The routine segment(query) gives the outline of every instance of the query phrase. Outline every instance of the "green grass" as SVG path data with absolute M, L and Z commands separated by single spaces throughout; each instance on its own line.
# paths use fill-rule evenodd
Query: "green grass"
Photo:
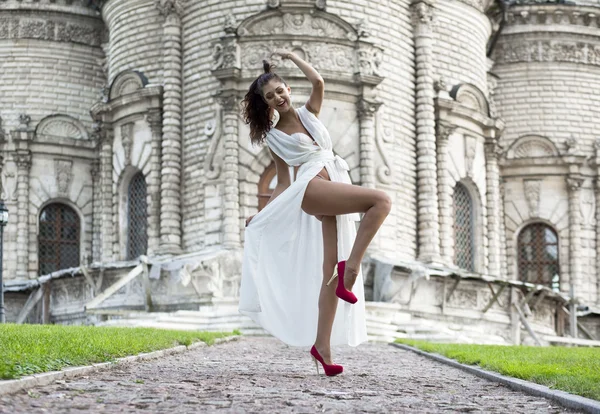
M 202 341 L 210 345 L 217 338 L 226 337 L 234 333 L 227 333 L 161 330 L 148 328 L 117 328 L 82 326 L 0 324 L 0 379 L 14 379 L 26 375 L 57 370 L 70 366 L 88 365 L 92 363 L 109 362 L 121 357 L 184 345 L 188 346 L 194 342 Z
M 505 375 L 541 384 L 553 389 L 557 389 L 590 398 L 600 400 L 600 348 L 535 347 L 451 344 L 440 344 L 421 341 L 403 340 L 395 341 L 413 346 L 427 352 L 437 353 L 465 364 L 477 365 L 484 369 L 498 372 Z

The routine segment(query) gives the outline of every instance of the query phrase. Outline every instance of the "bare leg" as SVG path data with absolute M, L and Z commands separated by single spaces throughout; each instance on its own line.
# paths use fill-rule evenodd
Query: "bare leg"
M 317 335 L 315 343 L 317 350 L 327 364 L 332 364 L 330 346 L 330 339 L 338 301 L 334 287 L 325 285 L 331 277 L 337 262 L 337 239 L 336 216 L 323 216 L 322 221 L 323 243 L 324 249 L 323 272 L 323 279 L 318 303 L 319 309 Z
M 361 262 L 368 246 L 383 222 L 391 210 L 391 200 L 385 192 L 378 190 L 365 188 L 358 186 L 329 181 L 317 178 L 311 180 L 307 187 L 301 208 L 308 214 L 314 215 L 331 216 L 353 213 L 365 213 L 358 230 L 357 235 L 351 253 L 346 262 L 345 285 L 347 289 L 351 289 L 356 279 Z

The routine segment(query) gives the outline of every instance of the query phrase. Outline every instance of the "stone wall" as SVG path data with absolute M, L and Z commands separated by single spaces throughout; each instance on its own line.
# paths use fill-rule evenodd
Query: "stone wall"
M 91 167 L 95 146 L 92 135 L 92 120 L 89 114 L 90 106 L 99 99 L 101 89 L 106 81 L 104 54 L 101 45 L 106 34 L 102 20 L 91 8 L 65 1 L 18 2 L 10 0 L 0 3 L 0 70 L 2 77 L 0 84 L 0 135 L 3 154 L 2 177 L 3 198 L 9 210 L 10 217 L 4 240 L 4 277 L 24 279 L 36 277 L 38 270 L 37 240 L 39 215 L 42 208 L 54 201 L 62 202 L 75 209 L 81 220 L 81 239 L 80 252 L 82 260 L 91 254 L 91 195 Z
M 111 0 L 102 6 L 102 15 L 110 35 L 110 42 L 105 49 L 107 53 L 109 72 L 108 80 L 109 84 L 121 73 L 130 70 L 142 72 L 151 84 L 161 84 L 164 70 L 162 63 L 163 50 L 163 38 L 162 19 L 154 0 L 141 0 L 125 1 Z
M 600 38 L 596 25 L 597 8 L 556 5 L 511 6 L 506 24 L 493 53 L 494 65 L 493 72 L 498 78 L 498 87 L 495 95 L 499 114 L 506 122 L 506 129 L 501 139 L 506 152 L 503 171 L 506 183 L 505 201 L 507 238 L 508 273 L 511 278 L 517 278 L 515 257 L 518 233 L 526 224 L 538 221 L 546 223 L 555 229 L 559 236 L 559 255 L 561 275 L 561 289 L 568 293 L 571 285 L 575 287 L 576 295 L 590 301 L 598 301 L 598 284 L 596 255 L 598 234 L 596 205 L 597 191 L 594 184 L 597 174 L 595 166 L 585 162 L 585 157 L 594 157 L 596 153 L 597 130 L 600 125 L 597 115 L 598 97 L 600 90 Z

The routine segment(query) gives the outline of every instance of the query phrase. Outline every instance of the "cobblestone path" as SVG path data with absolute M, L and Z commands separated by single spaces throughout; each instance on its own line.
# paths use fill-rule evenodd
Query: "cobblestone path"
M 383 344 L 368 344 L 355 348 L 334 349 L 335 361 L 345 366 L 345 371 L 341 376 L 330 378 L 318 376 L 307 351 L 286 346 L 273 338 L 244 338 L 236 341 L 158 359 L 121 366 L 69 381 L 58 381 L 53 385 L 0 397 L 0 414 L 65 413 L 254 413 L 374 412 L 425 413 L 473 412 L 490 413 L 561 413 L 576 412 L 562 408 L 553 402 L 523 394 L 411 353 Z

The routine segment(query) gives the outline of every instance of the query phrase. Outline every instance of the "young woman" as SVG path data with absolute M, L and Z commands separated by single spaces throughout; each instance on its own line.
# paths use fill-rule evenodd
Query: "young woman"
M 317 71 L 294 53 L 278 52 L 279 56 L 296 64 L 312 84 L 312 91 L 305 105 L 297 109 L 291 105 L 291 87 L 272 70 L 272 66 L 264 60 L 264 73 L 252 83 L 243 101 L 244 119 L 249 125 L 252 144 L 267 143 L 276 166 L 277 185 L 268 203 L 262 211 L 247 219 L 240 297 L 240 312 L 248 315 L 272 335 L 293 346 L 312 346 L 310 353 L 316 362 L 320 362 L 328 376 L 340 374 L 344 368 L 332 363 L 330 346 L 341 344 L 357 345 L 367 339 L 365 317 L 363 282 L 360 266 L 367 247 L 390 211 L 391 201 L 385 192 L 351 185 L 348 164 L 333 152 L 330 135 L 318 118 L 324 98 L 324 81 Z M 290 166 L 299 167 L 293 183 L 290 176 Z M 358 213 L 365 213 L 357 233 L 355 222 L 360 220 Z M 271 118 L 279 114 L 276 126 Z M 331 284 L 337 275 L 337 283 Z

